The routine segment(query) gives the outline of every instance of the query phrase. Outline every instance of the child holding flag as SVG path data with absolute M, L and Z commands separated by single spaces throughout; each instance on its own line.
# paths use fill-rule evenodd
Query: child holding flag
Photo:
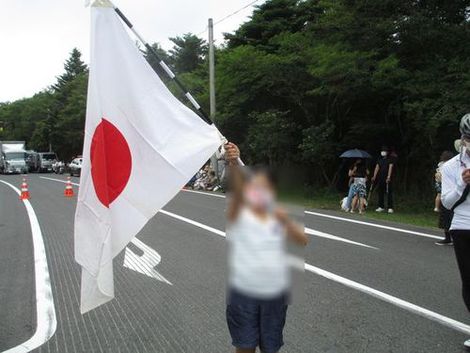
M 286 318 L 290 285 L 290 270 L 287 261 L 286 239 L 288 238 L 303 246 L 307 245 L 307 238 L 302 227 L 289 218 L 287 213 L 276 205 L 275 180 L 266 168 L 243 169 L 238 164 L 239 148 L 235 145 L 229 142 L 226 146 L 226 159 L 229 165 L 230 193 L 227 215 L 228 219 L 227 238 L 229 246 L 228 261 L 229 272 L 228 283 L 228 295 L 226 313 L 228 327 L 237 353 L 255 353 L 257 346 L 263 353 L 277 353 L 283 345 L 283 330 Z

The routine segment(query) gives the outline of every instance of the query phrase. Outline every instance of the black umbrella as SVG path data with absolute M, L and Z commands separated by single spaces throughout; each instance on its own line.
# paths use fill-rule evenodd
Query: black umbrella
M 352 149 L 347 151 L 346 151 L 340 155 L 340 158 L 372 158 L 370 154 L 367 152 L 362 150 L 356 149 Z

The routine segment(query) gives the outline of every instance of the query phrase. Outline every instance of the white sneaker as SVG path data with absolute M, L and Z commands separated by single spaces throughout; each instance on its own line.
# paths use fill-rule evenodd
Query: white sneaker
M 464 347 L 469 348 L 470 350 L 470 339 L 468 339 L 468 340 L 464 342 Z
M 389 207 L 388 212 L 390 214 L 394 213 L 394 211 L 391 207 L 390 209 Z
M 384 212 L 384 209 L 380 207 L 379 207 L 374 211 L 379 212 Z

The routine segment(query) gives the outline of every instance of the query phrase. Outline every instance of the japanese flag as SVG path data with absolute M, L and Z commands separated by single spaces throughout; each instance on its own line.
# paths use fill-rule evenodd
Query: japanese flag
M 174 97 L 151 68 L 127 33 L 110 3 L 105 0 L 98 0 L 92 6 L 91 53 L 82 172 L 75 221 L 75 259 L 82 266 L 81 313 L 86 312 L 112 299 L 114 294 L 112 261 L 153 216 L 177 193 L 221 144 L 220 134 L 214 125 L 209 125 Z

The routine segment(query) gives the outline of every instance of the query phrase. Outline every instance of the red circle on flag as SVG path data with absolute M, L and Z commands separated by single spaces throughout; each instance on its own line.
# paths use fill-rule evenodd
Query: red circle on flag
M 104 206 L 109 208 L 109 206 L 122 192 L 126 186 L 130 177 L 132 166 L 132 159 L 128 143 L 122 133 L 111 123 L 107 120 L 103 118 L 101 122 L 96 128 L 92 139 L 90 152 L 91 172 L 93 183 L 97 197 Z

